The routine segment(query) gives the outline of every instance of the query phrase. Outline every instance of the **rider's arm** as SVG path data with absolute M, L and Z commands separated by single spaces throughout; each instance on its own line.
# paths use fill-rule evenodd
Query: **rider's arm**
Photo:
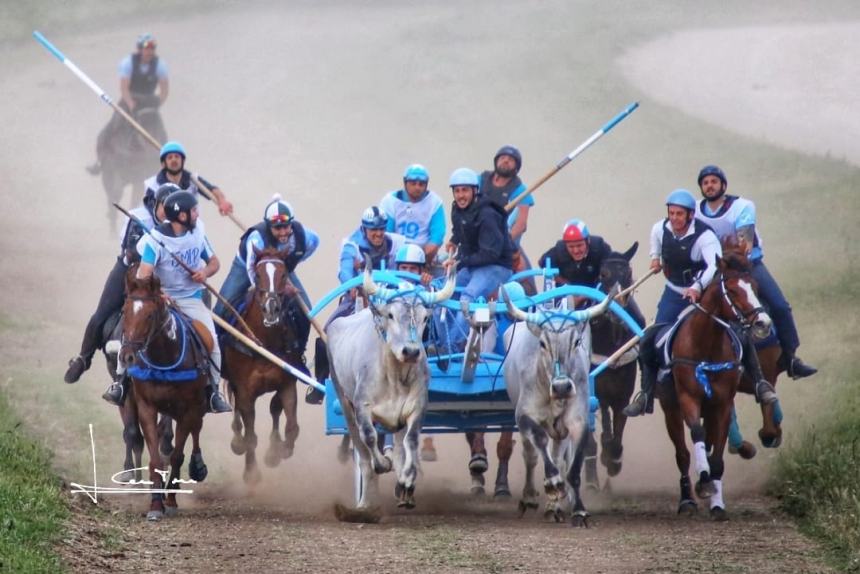
M 319 246 L 320 242 L 320 238 L 318 234 L 311 230 L 305 227 L 305 253 L 301 259 L 302 262 L 310 258 Z
M 132 61 L 130 56 L 128 56 L 121 61 L 119 68 L 121 98 L 130 111 L 134 109 L 134 102 L 130 90 L 130 83 L 132 72 Z
M 722 255 L 722 251 L 720 243 L 715 234 L 709 230 L 703 233 L 692 247 L 691 252 L 691 258 L 695 261 L 701 261 L 705 263 L 706 267 L 691 287 L 702 293 L 711 282 L 717 271 L 717 257 Z
M 255 286 L 255 277 L 256 255 L 255 249 L 261 250 L 265 247 L 261 236 L 258 231 L 255 230 L 247 237 L 245 242 L 246 262 L 245 261 L 246 272 L 249 278 L 251 285 Z
M 529 210 L 529 206 L 522 203 L 516 205 L 517 215 L 510 229 L 510 234 L 515 243 L 519 244 L 520 239 L 527 229 L 527 225 Z
M 169 80 L 166 65 L 163 60 L 159 58 L 156 73 L 158 78 L 158 82 L 160 103 L 163 104 L 167 99 L 169 92 Z
M 141 260 L 136 275 L 137 279 L 145 279 L 149 277 L 153 274 L 154 267 L 157 263 L 159 254 L 157 245 L 151 240 L 149 236 L 144 236 L 137 242 L 137 251 L 141 256 Z
M 735 222 L 735 229 L 738 241 L 743 244 L 748 254 L 754 245 L 755 237 L 756 211 L 753 203 L 749 201 L 746 206 L 742 209 Z
M 351 279 L 356 276 L 356 262 L 360 260 L 359 254 L 353 243 L 344 243 L 340 255 L 338 277 L 339 282 L 343 283 Z
M 658 271 L 662 270 L 661 259 L 663 230 L 665 223 L 661 218 L 652 228 L 650 238 L 649 256 L 651 260 L 649 269 Z

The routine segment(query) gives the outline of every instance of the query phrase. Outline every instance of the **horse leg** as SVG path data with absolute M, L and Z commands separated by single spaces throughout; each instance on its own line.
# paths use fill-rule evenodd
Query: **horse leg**
M 170 458 L 170 473 L 165 488 L 169 490 L 173 490 L 180 487 L 179 479 L 181 475 L 181 468 L 184 462 L 184 448 L 189 432 L 186 421 L 180 419 L 177 423 L 175 442 L 175 447 Z M 178 506 L 175 492 L 169 492 L 166 498 L 165 505 L 165 515 L 170 516 L 175 515 L 178 511 Z
M 756 454 L 756 447 L 749 442 L 743 439 L 737 419 L 735 410 L 733 407 L 731 411 L 731 416 L 728 434 L 728 447 L 730 453 L 737 454 L 744 459 L 752 459 Z
M 280 415 L 284 408 L 281 396 L 283 388 L 273 394 L 269 406 L 269 412 L 272 419 L 272 428 L 270 432 L 269 442 L 269 446 L 264 456 L 264 462 L 268 467 L 273 468 L 280 464 L 282 458 L 283 444 L 283 440 L 281 439 L 279 427 Z
M 157 426 L 156 422 L 157 412 L 153 406 L 139 400 L 138 405 L 138 412 L 143 434 L 149 453 L 150 460 L 149 465 L 149 479 L 152 483 L 153 490 L 164 488 L 159 466 L 160 457 L 159 452 Z M 147 521 L 159 521 L 164 515 L 163 493 L 153 492 L 151 496 L 150 508 L 147 514 Z
M 705 429 L 701 421 L 701 411 L 698 401 L 692 396 L 676 385 L 676 391 L 678 395 L 678 401 L 684 421 L 689 430 L 694 452 L 695 467 L 698 479 L 695 486 L 695 492 L 700 499 L 708 498 L 715 493 L 711 475 L 711 470 L 708 462 Z
M 415 507 L 414 494 L 418 468 L 420 426 L 421 412 L 414 412 L 408 417 L 406 429 L 397 433 L 395 449 L 395 464 L 400 467 L 397 473 L 397 485 L 395 491 L 398 501 L 398 507 L 410 509 Z
M 534 473 L 537 463 L 538 454 L 534 445 L 528 437 L 523 433 L 521 435 L 523 450 L 523 457 L 526 471 L 525 476 L 525 482 L 521 499 L 519 503 L 519 514 L 521 518 L 528 509 L 536 510 L 538 507 L 538 498 L 539 494 L 534 485 Z
M 174 438 L 173 423 L 172 418 L 166 415 L 161 415 L 158 424 L 158 435 L 160 439 L 159 449 L 161 457 L 166 461 L 170 458 L 174 448 L 173 443 Z
M 487 455 L 484 440 L 484 433 L 472 431 L 465 433 L 466 440 L 470 447 L 471 458 L 468 466 L 470 474 L 471 485 L 470 490 L 471 494 L 477 496 L 481 496 L 485 493 L 484 489 L 485 481 L 484 474 L 488 467 Z
M 246 448 L 243 433 L 244 426 L 242 422 L 242 417 L 238 410 L 234 408 L 233 415 L 233 420 L 231 424 L 231 428 L 233 432 L 233 436 L 230 445 L 232 452 L 237 455 L 244 455 Z M 234 401 L 235 399 L 235 392 L 234 394 Z
M 283 459 L 290 458 L 293 454 L 296 442 L 300 431 L 297 416 L 297 385 L 295 380 L 290 380 L 286 385 L 279 393 L 283 410 L 285 415 L 285 424 L 283 449 L 280 454 Z
M 680 474 L 680 497 L 678 509 L 678 514 L 692 515 L 698 510 L 697 504 L 692 496 L 689 474 L 690 454 L 687 448 L 684 433 L 684 422 L 678 404 L 674 401 L 665 401 L 661 399 L 661 404 L 664 415 L 665 424 L 670 439 L 674 445 L 676 464 Z
M 509 498 L 511 494 L 508 481 L 508 473 L 509 463 L 513 450 L 514 443 L 512 431 L 503 431 L 497 444 L 497 455 L 499 463 L 495 485 L 494 494 L 494 498 Z
M 586 487 L 595 492 L 599 491 L 600 487 L 597 465 L 597 454 L 598 448 L 593 432 L 588 432 L 586 438 L 584 461 L 586 481 Z M 601 462 L 605 465 L 604 459 L 607 452 L 605 442 L 602 446 L 601 457 Z M 602 444 L 606 435 L 602 433 L 601 438 Z M 602 421 L 605 420 L 602 409 L 601 416 Z
M 621 412 L 628 402 L 628 397 L 613 404 L 611 408 L 612 416 L 612 439 L 608 446 L 608 450 L 607 473 L 611 476 L 617 476 L 620 472 L 622 468 L 623 446 L 623 436 L 627 421 L 627 417 Z M 632 394 L 632 387 L 635 380 L 635 368 L 631 370 L 630 387 L 630 392 L 628 395 Z
M 262 477 L 256 462 L 256 449 L 258 440 L 255 431 L 255 401 L 256 397 L 250 396 L 248 392 L 240 392 L 235 397 L 235 409 L 240 413 L 245 429 L 244 441 L 245 453 L 245 468 L 243 474 L 243 479 L 245 483 L 252 487 L 260 482 Z
M 714 486 L 714 492 L 710 497 L 710 513 L 713 520 L 718 521 L 724 521 L 728 519 L 722 494 L 722 478 L 724 471 L 724 451 L 727 440 L 727 431 L 732 415 L 732 401 L 730 400 L 717 405 L 712 411 L 708 426 L 709 442 L 713 445 L 711 454 L 708 460 L 711 470 L 711 474 Z

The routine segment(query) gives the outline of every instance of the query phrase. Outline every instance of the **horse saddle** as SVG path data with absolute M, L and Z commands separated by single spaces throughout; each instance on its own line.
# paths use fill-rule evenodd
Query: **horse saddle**
M 198 320 L 192 320 L 192 325 L 203 346 L 208 354 L 212 353 L 214 346 L 214 340 L 209 330 L 203 323 Z
M 658 382 L 666 382 L 671 379 L 671 374 L 672 360 L 671 351 L 675 337 L 680 327 L 696 310 L 695 306 L 691 305 L 683 310 L 674 324 L 662 326 L 654 338 L 659 361 Z M 724 329 L 730 337 L 731 343 L 736 357 L 739 362 L 743 359 L 743 345 L 739 337 L 731 327 L 725 327 Z

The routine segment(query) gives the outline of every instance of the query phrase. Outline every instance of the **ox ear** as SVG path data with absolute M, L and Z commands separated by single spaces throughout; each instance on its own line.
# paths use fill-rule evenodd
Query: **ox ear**
M 630 262 L 636 253 L 638 249 L 639 243 L 638 241 L 634 241 L 634 242 L 630 248 L 622 254 L 622 258 Z

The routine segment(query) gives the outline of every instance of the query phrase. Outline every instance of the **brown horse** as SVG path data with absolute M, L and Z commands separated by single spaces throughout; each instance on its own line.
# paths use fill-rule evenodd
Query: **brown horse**
M 230 448 L 237 455 L 245 454 L 245 468 L 243 476 L 246 483 L 254 485 L 262 479 L 256 462 L 255 403 L 257 398 L 265 393 L 275 392 L 270 404 L 270 413 L 273 421 L 269 447 L 263 460 L 270 467 L 277 466 L 281 460 L 292 456 L 298 435 L 296 378 L 258 355 L 229 344 L 224 347 L 224 378 L 229 382 L 228 390 L 234 401 L 235 411 L 232 426 L 234 433 Z M 243 311 L 243 318 L 266 349 L 280 356 L 293 365 L 302 365 L 301 358 L 288 351 L 295 336 L 283 316 L 282 302 L 286 292 L 289 273 L 285 263 L 286 253 L 272 248 L 256 251 L 255 286 L 252 299 Z M 285 414 L 284 440 L 281 439 L 278 425 L 281 409 Z
M 199 446 L 199 437 L 206 408 L 205 388 L 209 374 L 206 354 L 192 342 L 191 328 L 170 309 L 161 293 L 159 278 L 154 275 L 146 279 L 138 279 L 130 274 L 126 279 L 126 299 L 123 309 L 123 334 L 120 358 L 132 377 L 132 392 L 126 403 L 132 405 L 143 432 L 150 459 L 149 474 L 153 492 L 147 519 L 154 522 L 177 511 L 176 490 L 181 484 L 180 472 L 184 459 L 185 443 L 190 433 L 193 443 L 192 454 L 189 464 L 189 475 L 192 480 L 202 482 L 208 472 Z M 176 420 L 175 445 L 170 456 L 171 469 L 166 482 L 159 470 L 159 442 L 157 419 L 159 412 Z M 157 490 L 168 489 L 167 496 Z M 186 380 L 178 380 L 181 373 Z
M 617 476 L 622 469 L 623 435 L 627 420 L 622 410 L 629 402 L 634 390 L 637 370 L 636 361 L 638 353 L 635 347 L 619 358 L 615 365 L 602 372 L 595 380 L 595 394 L 598 399 L 601 417 L 600 460 L 609 477 Z M 598 364 L 611 355 L 633 336 L 627 325 L 612 313 L 608 313 L 591 320 L 592 354 L 592 364 Z M 616 284 L 625 289 L 632 284 L 632 270 L 630 262 L 639 247 L 636 241 L 625 253 L 611 252 L 602 262 L 599 274 L 602 292 L 608 293 Z M 599 481 L 597 473 L 597 445 L 593 433 L 589 432 L 585 449 L 585 482 L 590 489 L 599 490 Z M 631 295 L 623 302 L 623 306 L 644 328 L 644 321 Z M 608 477 L 604 489 L 611 490 Z
M 698 508 L 691 495 L 689 474 L 690 454 L 685 443 L 684 424 L 689 428 L 695 452 L 695 467 L 697 474 L 696 494 L 701 498 L 710 498 L 711 516 L 716 520 L 727 520 L 722 494 L 723 459 L 734 398 L 740 382 L 740 364 L 730 323 L 739 323 L 759 331 L 769 330 L 771 322 L 754 293 L 749 262 L 742 253 L 728 251 L 723 258 L 717 258 L 718 271 L 711 283 L 702 294 L 699 304 L 680 325 L 671 344 L 671 367 L 674 380 L 673 393 L 664 388 L 657 389 L 668 433 L 675 447 L 676 463 L 681 475 L 679 513 L 693 513 Z
M 484 438 L 485 433 L 480 431 L 470 431 L 465 433 L 466 440 L 470 447 L 471 458 L 469 465 L 471 484 L 471 493 L 476 496 L 481 496 L 485 494 L 484 486 L 485 482 L 484 474 L 488 468 L 487 453 Z M 512 455 L 514 444 L 513 431 L 502 431 L 496 449 L 499 462 L 494 490 L 494 498 L 506 498 L 511 496 L 508 480 L 508 473 L 509 461 Z

